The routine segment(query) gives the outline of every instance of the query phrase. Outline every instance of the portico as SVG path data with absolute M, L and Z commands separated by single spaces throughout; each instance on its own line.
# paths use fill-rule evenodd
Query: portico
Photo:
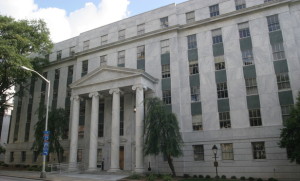
M 71 84 L 72 92 L 72 99 L 73 104 L 71 111 L 72 119 L 71 123 L 70 144 L 70 158 L 69 160 L 70 168 L 77 163 L 78 136 L 80 104 L 80 97 L 87 97 L 91 99 L 91 104 L 89 131 L 85 133 L 85 136 L 89 136 L 89 140 L 88 155 L 88 171 L 95 171 L 97 167 L 98 129 L 99 113 L 99 101 L 105 97 L 111 97 L 111 121 L 108 122 L 111 124 L 110 137 L 110 153 L 109 172 L 115 172 L 120 170 L 119 159 L 120 137 L 120 96 L 125 93 L 132 92 L 135 94 L 135 106 L 136 106 L 134 135 L 135 153 L 135 164 L 134 171 L 139 173 L 144 171 L 143 149 L 144 113 L 144 95 L 146 91 L 155 91 L 157 81 L 158 80 L 141 70 L 132 69 L 117 67 L 106 66 L 104 67 L 99 67 L 85 76 Z

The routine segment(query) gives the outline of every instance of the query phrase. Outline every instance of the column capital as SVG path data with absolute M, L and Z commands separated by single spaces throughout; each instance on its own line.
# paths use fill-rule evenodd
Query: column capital
M 75 101 L 79 101 L 80 100 L 80 96 L 78 95 L 72 95 L 70 99 L 72 100 L 70 101 L 74 100 Z
M 132 90 L 138 90 L 136 89 L 142 90 L 143 88 L 146 92 L 147 88 L 145 85 L 141 84 L 137 84 L 132 86 Z
M 109 90 L 109 94 L 119 94 L 123 92 L 118 88 L 114 88 Z
M 89 94 L 89 96 L 90 98 L 95 97 L 100 97 L 101 95 L 97 92 L 93 92 Z

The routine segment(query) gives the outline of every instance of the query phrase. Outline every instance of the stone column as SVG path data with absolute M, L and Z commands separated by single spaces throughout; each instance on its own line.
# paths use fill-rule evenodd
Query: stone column
M 120 89 L 118 88 L 114 88 L 116 89 L 112 89 L 108 92 L 111 94 L 113 94 L 112 105 L 112 121 L 111 140 L 111 162 L 110 169 L 107 171 L 111 172 L 115 172 L 120 170 L 119 163 L 119 153 L 120 137 L 119 139 L 120 131 Z
M 90 128 L 90 139 L 89 152 L 89 156 L 88 171 L 96 171 L 97 169 L 97 152 L 98 134 L 98 127 L 99 109 L 99 93 L 98 92 L 94 92 L 89 94 L 90 95 L 88 96 L 92 98 L 91 119 Z
M 71 97 L 72 103 L 73 101 L 72 114 L 71 132 L 70 137 L 70 153 L 69 164 L 69 168 L 70 170 L 77 169 L 76 166 L 77 162 L 77 158 L 78 140 L 78 131 L 79 121 L 80 103 L 80 97 L 77 95 L 75 95 Z
M 144 90 L 146 87 L 142 85 L 135 85 L 131 88 L 134 90 L 136 90 L 136 116 L 135 135 L 135 139 L 136 153 L 135 158 L 136 156 L 135 163 L 135 172 L 140 173 L 144 172 L 144 157 L 143 153 L 144 133 Z

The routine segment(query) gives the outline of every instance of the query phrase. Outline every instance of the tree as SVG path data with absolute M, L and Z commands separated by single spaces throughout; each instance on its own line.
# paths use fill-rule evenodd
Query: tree
M 61 157 L 64 151 L 63 147 L 61 146 L 60 141 L 62 137 L 64 134 L 65 129 L 68 125 L 68 121 L 67 110 L 66 112 L 64 108 L 60 108 L 56 109 L 52 109 L 49 113 L 48 122 L 48 131 L 50 131 L 49 140 L 49 154 L 52 153 L 56 153 L 59 164 L 61 161 Z M 31 149 L 37 151 L 38 153 L 42 153 L 43 147 L 43 132 L 45 128 L 45 106 L 41 105 L 38 111 L 38 117 L 39 119 L 35 126 L 35 141 L 34 141 Z
M 291 111 L 290 116 L 287 120 L 284 125 L 284 127 L 281 131 L 280 137 L 281 139 L 279 145 L 282 148 L 286 148 L 287 150 L 288 156 L 291 162 L 297 161 L 295 162 L 300 165 L 300 92 L 299 92 L 297 100 L 297 102 Z
M 177 119 L 175 114 L 167 111 L 163 102 L 158 98 L 150 98 L 146 100 L 146 105 L 145 130 L 146 128 L 145 136 L 145 140 L 144 151 L 145 155 L 157 155 L 161 153 L 166 157 L 173 176 L 177 176 L 176 175 L 173 163 L 173 157 L 178 157 L 182 155 L 182 149 L 181 151 L 182 143 L 182 138 L 180 133 Z
M 7 151 L 6 150 L 1 144 L 0 146 L 0 154 L 4 153 L 3 154 Z
M 49 37 L 49 31 L 46 26 L 45 22 L 41 20 L 23 20 L 17 21 L 10 17 L 0 15 L 0 96 L 1 94 L 0 103 L 0 109 L 4 109 L 8 106 L 6 102 L 13 97 L 16 93 L 9 91 L 12 88 L 18 84 L 25 83 L 32 74 L 28 71 L 19 70 L 21 65 L 37 70 L 47 62 L 45 55 L 49 53 L 53 45 Z M 40 55 L 38 56 L 29 56 L 31 55 Z

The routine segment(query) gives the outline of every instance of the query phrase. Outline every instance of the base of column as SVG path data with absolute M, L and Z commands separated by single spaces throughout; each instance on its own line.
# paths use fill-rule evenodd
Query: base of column
M 111 168 L 106 172 L 119 172 L 121 170 L 118 168 Z
M 144 173 L 144 168 L 135 168 L 135 173 Z
M 69 163 L 68 171 L 73 172 L 73 171 L 77 171 L 78 170 L 77 163 Z
M 97 170 L 97 168 L 89 168 L 85 171 L 88 172 L 96 172 Z

